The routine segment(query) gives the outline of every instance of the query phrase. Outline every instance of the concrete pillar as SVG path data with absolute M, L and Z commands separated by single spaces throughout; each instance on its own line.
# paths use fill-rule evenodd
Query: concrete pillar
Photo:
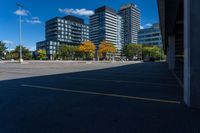
M 199 27 L 200 21 L 199 13 L 200 11 L 200 0 L 184 0 L 184 100 L 185 102 L 188 106 L 196 108 L 200 108 L 200 25 Z
M 174 35 L 170 35 L 168 38 L 168 47 L 169 45 L 168 50 L 168 65 L 169 69 L 173 70 L 175 67 L 175 36 Z
M 167 62 L 167 63 L 169 67 L 170 60 L 169 51 L 169 47 L 167 47 L 167 60 L 166 58 Z

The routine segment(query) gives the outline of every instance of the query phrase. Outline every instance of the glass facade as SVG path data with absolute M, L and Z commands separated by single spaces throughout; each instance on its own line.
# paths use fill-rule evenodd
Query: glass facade
M 162 44 L 162 40 L 160 30 L 159 25 L 160 24 L 156 23 L 154 24 L 150 27 L 145 29 L 141 29 L 138 33 L 138 42 L 139 44 L 152 45 L 156 45 L 161 46 Z
M 108 41 L 113 43 L 118 51 L 121 50 L 122 45 L 121 32 L 122 22 L 121 18 L 116 12 L 114 9 L 104 6 L 103 7 L 97 8 L 94 15 L 90 16 L 90 40 L 98 47 L 101 41 Z
M 75 20 L 65 18 L 55 18 L 50 20 L 46 22 L 46 40 L 52 40 L 56 41 L 65 42 L 71 44 L 80 44 L 85 41 L 89 39 L 89 26 L 84 24 L 83 22 L 73 21 Z
M 84 20 L 73 16 L 66 16 L 62 18 L 58 17 L 57 17 L 50 20 L 45 23 L 45 36 L 46 40 L 41 42 L 39 42 L 35 45 L 37 45 L 37 50 L 40 49 L 45 49 L 49 58 L 49 59 L 53 59 L 53 55 L 55 54 L 59 44 L 78 45 L 87 40 L 89 40 L 89 26 L 85 24 L 84 25 Z
M 139 8 L 134 4 L 127 4 L 123 5 L 120 9 L 119 14 L 122 18 L 122 32 L 123 44 L 127 45 L 128 44 L 136 44 L 137 42 L 138 36 L 138 32 L 140 28 L 140 20 L 141 14 Z

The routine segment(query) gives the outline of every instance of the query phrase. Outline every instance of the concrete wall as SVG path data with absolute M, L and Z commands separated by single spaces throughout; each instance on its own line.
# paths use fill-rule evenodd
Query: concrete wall
M 200 108 L 200 25 L 199 27 L 200 21 L 200 14 L 199 16 L 200 10 L 200 0 L 184 0 L 184 100 L 187 105 L 191 107 Z
M 168 38 L 168 66 L 170 70 L 173 70 L 175 67 L 175 36 L 174 35 L 170 35 Z

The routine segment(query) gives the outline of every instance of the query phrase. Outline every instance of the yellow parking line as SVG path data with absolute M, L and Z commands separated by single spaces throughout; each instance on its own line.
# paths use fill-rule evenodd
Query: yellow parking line
M 48 90 L 61 91 L 74 93 L 85 94 L 93 95 L 106 96 L 115 97 L 122 98 L 133 99 L 137 100 L 150 101 L 157 102 L 166 103 L 175 104 L 179 104 L 182 102 L 178 101 L 169 100 L 161 99 L 146 98 L 144 97 L 138 97 L 123 95 L 116 94 L 102 93 L 99 92 L 85 91 L 74 90 L 66 89 L 55 88 L 51 87 L 39 86 L 33 85 L 23 84 L 20 86 L 33 88 L 44 89 Z

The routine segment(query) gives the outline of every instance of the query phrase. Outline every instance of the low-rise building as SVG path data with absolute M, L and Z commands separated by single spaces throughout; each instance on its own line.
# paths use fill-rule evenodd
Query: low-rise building
M 150 27 L 143 29 L 141 29 L 138 33 L 138 44 L 153 45 L 162 46 L 162 39 L 159 25 L 160 24 L 156 23 L 154 24 Z

